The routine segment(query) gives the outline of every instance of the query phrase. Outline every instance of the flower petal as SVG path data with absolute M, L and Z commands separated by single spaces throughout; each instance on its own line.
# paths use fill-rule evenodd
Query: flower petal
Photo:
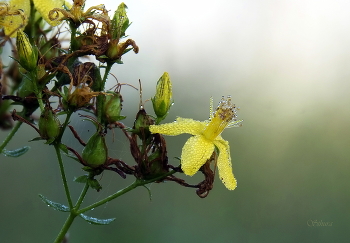
M 219 151 L 219 154 L 217 162 L 218 169 L 220 178 L 227 189 L 232 190 L 234 190 L 237 186 L 237 182 L 233 175 L 232 168 L 230 153 L 229 143 L 225 140 L 220 137 L 218 137 L 214 142 Z
M 25 21 L 23 24 L 23 19 L 21 15 L 9 15 L 5 17 L 1 21 L 0 25 L 4 25 L 5 34 L 8 35 L 12 35 L 9 37 L 16 37 L 17 30 L 23 30 L 28 21 L 28 17 L 30 13 L 30 1 L 28 0 L 11 0 L 9 3 L 9 7 L 10 11 L 16 11 L 20 9 L 26 17 Z
M 213 143 L 202 136 L 194 136 L 190 138 L 189 138 L 185 144 L 182 150 L 181 161 L 181 167 L 185 174 L 191 176 L 195 174 L 200 168 L 211 156 L 214 150 L 214 145 Z
M 204 129 L 206 125 L 206 122 L 202 122 L 191 119 L 184 118 L 178 117 L 175 122 L 158 125 L 151 125 L 149 128 L 152 133 L 159 133 L 161 134 L 173 136 L 178 135 L 184 133 L 188 133 L 194 135 L 199 135 Z
M 35 6 L 38 12 L 40 13 L 44 20 L 52 26 L 56 26 L 62 22 L 56 20 L 54 21 L 50 20 L 48 16 L 49 12 L 55 8 L 60 8 L 63 6 L 64 2 L 64 0 L 33 0 Z M 61 17 L 62 17 L 61 13 L 60 16 Z

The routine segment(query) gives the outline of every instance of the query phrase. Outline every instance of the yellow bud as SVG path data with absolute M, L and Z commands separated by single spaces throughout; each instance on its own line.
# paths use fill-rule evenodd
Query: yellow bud
M 172 85 L 169 74 L 165 71 L 164 73 L 160 78 L 157 83 L 156 90 L 156 94 L 152 99 L 153 107 L 158 119 L 159 120 L 163 120 L 166 116 L 170 108 L 173 103 L 172 96 Z
M 18 31 L 17 34 L 17 38 L 16 43 L 19 61 L 20 65 L 27 70 L 30 71 L 34 70 L 37 66 L 37 62 L 38 56 L 37 50 L 32 46 L 29 40 L 27 35 L 22 31 Z

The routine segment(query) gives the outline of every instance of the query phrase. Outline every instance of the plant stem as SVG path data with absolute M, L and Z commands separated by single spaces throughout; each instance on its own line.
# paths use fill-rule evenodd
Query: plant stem
M 60 231 L 55 240 L 54 243 L 62 243 L 63 240 L 65 236 L 68 231 L 74 220 L 77 215 L 77 214 L 74 213 L 72 211 L 69 215 Z
M 102 123 L 102 115 L 103 111 L 102 110 L 104 106 L 104 96 L 102 95 L 98 95 L 97 98 L 97 105 L 96 103 L 97 111 L 97 119 L 99 123 Z M 103 91 L 105 87 L 105 84 L 107 80 L 109 73 L 113 65 L 113 63 L 111 63 L 107 62 L 107 64 L 103 78 L 103 79 L 98 91 Z
M 75 206 L 74 205 L 74 209 L 78 210 L 79 209 L 82 202 L 85 197 L 86 194 L 89 188 L 89 185 L 87 181 L 85 185 L 85 186 L 82 191 L 79 197 Z
M 80 214 L 95 208 L 104 204 L 128 192 L 136 188 L 136 187 L 145 185 L 162 179 L 166 177 L 175 173 L 176 171 L 173 170 L 161 176 L 148 180 L 137 180 L 133 183 L 125 188 L 120 190 L 104 199 L 103 199 L 98 202 L 92 204 L 82 209 L 77 211 L 77 214 Z
M 61 128 L 61 132 L 57 138 L 53 145 L 54 145 L 56 153 L 56 154 L 59 164 L 61 176 L 65 191 L 66 195 L 69 205 L 70 209 L 74 208 L 73 207 L 73 205 L 69 189 L 66 177 L 63 163 L 60 151 L 61 140 L 65 129 L 67 126 L 69 122 L 72 112 L 68 112 L 64 123 L 62 127 Z
M 65 121 L 61 128 L 61 132 L 57 138 L 57 143 L 61 143 L 61 140 L 65 130 L 69 122 L 70 118 L 73 113 L 72 111 L 68 111 Z
M 23 122 L 19 121 L 18 121 L 14 127 L 13 127 L 11 131 L 7 136 L 3 142 L 0 146 L 0 154 L 15 134 L 18 130 L 20 126 L 21 126 Z
M 40 110 L 42 113 L 44 110 L 44 106 L 43 99 L 42 90 L 39 86 L 37 78 L 37 70 L 35 69 L 29 73 L 30 79 L 32 81 L 34 88 L 34 92 L 37 98 L 39 104 Z
M 69 189 L 66 177 L 63 163 L 60 151 L 59 144 L 56 144 L 54 145 L 57 157 L 59 164 L 62 180 L 64 187 L 66 195 L 70 209 L 73 209 L 73 205 Z
M 73 209 L 71 206 L 71 211 L 61 230 L 56 238 L 55 243 L 61 243 L 73 222 L 76 217 L 77 216 L 85 212 L 102 205 L 128 192 L 134 189 L 139 186 L 143 186 L 150 183 L 161 180 L 162 179 L 175 173 L 177 172 L 173 170 L 161 176 L 148 180 L 140 180 L 138 179 L 133 183 L 125 188 L 113 194 L 102 200 L 80 210 L 79 209 L 80 206 L 85 196 L 88 189 L 89 188 L 88 183 L 86 183 L 77 202 L 75 207 Z

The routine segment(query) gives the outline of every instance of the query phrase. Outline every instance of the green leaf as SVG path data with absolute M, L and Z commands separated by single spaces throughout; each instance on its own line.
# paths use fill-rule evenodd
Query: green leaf
M 98 191 L 102 189 L 102 187 L 99 182 L 95 179 L 90 179 L 90 177 L 87 181 L 90 187 Z
M 152 201 L 152 194 L 150 188 L 145 185 L 142 186 L 145 187 L 147 189 L 149 196 L 150 201 Z
M 134 48 L 128 48 L 124 50 L 123 55 L 127 53 Z
M 80 176 L 74 179 L 74 182 L 82 183 L 86 183 L 88 180 L 88 175 L 84 175 Z
M 83 169 L 83 170 L 90 173 L 94 171 L 91 167 L 87 166 L 85 166 L 81 168 Z
M 82 214 L 78 215 L 90 224 L 101 225 L 107 225 L 114 221 L 117 218 L 104 219 L 100 219 L 92 217 Z
M 29 146 L 24 146 L 24 147 L 13 150 L 8 150 L 4 149 L 2 152 L 5 156 L 12 157 L 18 157 L 26 153 L 30 148 Z
M 65 145 L 61 143 L 59 145 L 60 150 L 61 150 L 66 154 L 70 153 L 69 152 L 66 145 Z
M 66 97 L 66 99 L 69 94 L 69 88 L 66 86 L 63 87 L 64 93 Z
M 126 116 L 111 116 L 110 119 L 114 121 L 118 121 L 122 120 L 126 118 Z
M 46 140 L 41 137 L 38 137 L 34 138 L 28 141 L 30 142 L 35 141 L 44 140 Z
M 52 201 L 48 199 L 44 196 L 40 194 L 39 195 L 39 196 L 43 202 L 47 204 L 49 206 L 58 211 L 65 212 L 70 212 L 70 208 L 69 207 L 59 203 L 55 202 Z
M 45 144 L 50 144 L 55 141 L 56 138 L 55 137 L 47 139 L 47 143 L 46 141 Z
M 58 116 L 68 114 L 68 111 L 61 111 L 55 114 Z
M 105 58 L 105 59 L 109 57 L 105 55 L 102 55 L 97 58 Z M 106 68 L 103 66 L 101 67 L 99 68 Z
M 68 153 L 66 154 L 65 155 L 70 158 L 79 162 L 80 162 L 79 159 L 76 157 L 77 156 L 72 153 Z

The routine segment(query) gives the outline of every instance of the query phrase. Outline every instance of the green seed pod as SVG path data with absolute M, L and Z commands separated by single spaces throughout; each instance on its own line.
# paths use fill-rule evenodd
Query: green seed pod
M 123 100 L 121 94 L 118 92 L 116 92 L 108 91 L 105 97 L 104 108 L 104 115 L 106 123 L 108 123 L 110 124 L 123 119 L 126 117 L 120 115 L 122 108 L 122 102 Z
M 108 152 L 106 144 L 104 135 L 99 132 L 101 131 L 97 131 L 94 135 L 91 136 L 82 152 L 82 157 L 83 159 L 90 167 L 95 168 L 105 163 L 108 157 Z
M 139 136 L 142 141 L 150 136 L 149 126 L 153 124 L 154 124 L 154 122 L 144 109 L 140 109 L 139 112 L 138 112 L 134 123 L 133 132 Z
M 38 54 L 36 49 L 32 47 L 29 40 L 27 35 L 22 31 L 18 31 L 17 34 L 17 38 L 16 42 L 17 50 L 19 58 L 19 62 L 22 67 L 27 70 L 30 71 L 34 70 L 37 66 L 37 64 Z
M 47 106 L 43 112 L 42 113 L 39 120 L 39 129 L 41 137 L 48 140 L 48 144 L 49 143 L 53 142 L 60 132 L 60 123 L 57 117 L 53 112 L 51 108 Z

